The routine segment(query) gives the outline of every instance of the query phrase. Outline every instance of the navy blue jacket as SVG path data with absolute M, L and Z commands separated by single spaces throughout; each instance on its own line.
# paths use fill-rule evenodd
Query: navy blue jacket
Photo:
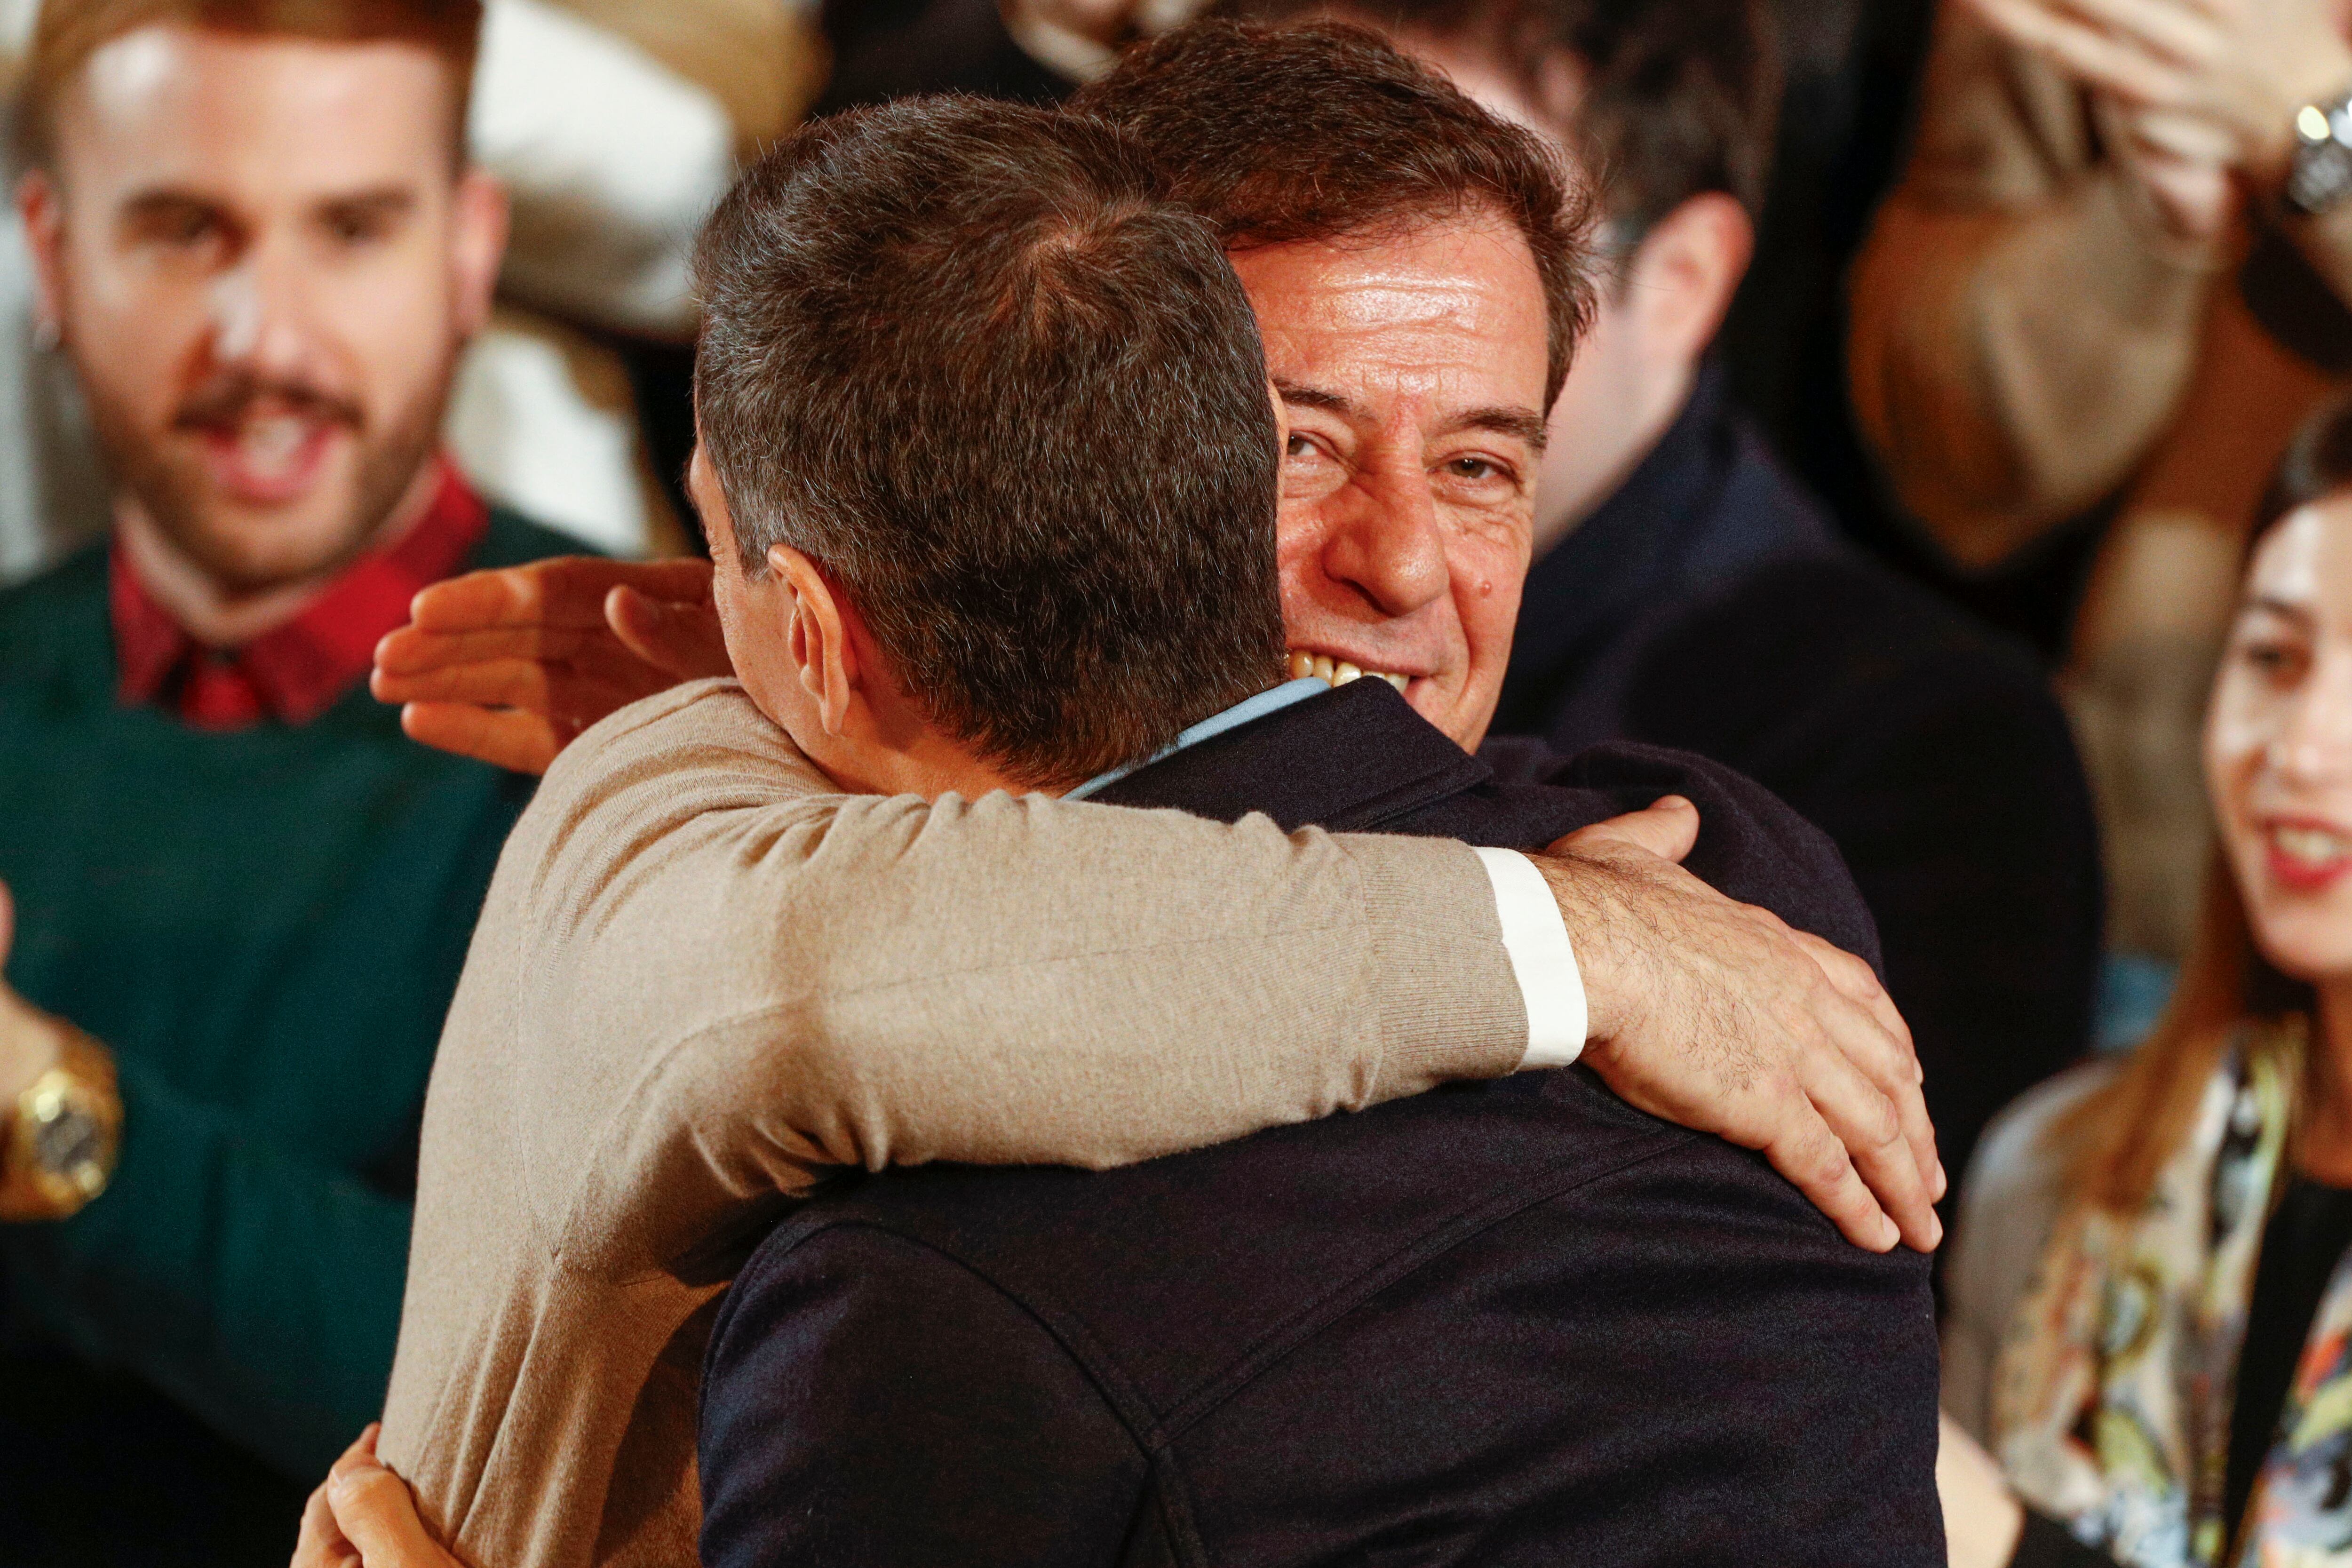
M 765 1238 L 723 1301 L 709 1349 L 699 1443 L 710 1568 L 782 1565 L 1558 1563 L 1940 1565 L 1945 1555 L 1934 1485 L 1937 1358 L 1925 1259 L 1859 1251 L 1756 1156 L 1639 1114 L 1574 1068 L 1467 1086 L 1109 1173 L 933 1167 L 863 1179 L 803 1208 Z M 1720 886 L 1867 952 L 1869 924 L 1831 847 L 1755 786 L 1707 763 L 1618 748 L 1552 770 L 1565 784 L 1504 783 L 1422 721 L 1385 683 L 1365 680 L 1261 720 L 1130 775 L 1104 797 L 1193 811 L 1533 846 L 1675 788 L 1697 800 L 1707 826 L 1697 858 Z
M 1960 1173 L 1985 1122 L 2019 1093 L 2076 1059 L 2088 1045 L 2102 934 L 2102 880 L 2092 802 L 2063 711 L 2029 657 L 1845 544 L 1725 398 L 1719 375 L 1708 373 L 1675 425 L 1616 495 L 1530 570 L 1496 729 L 1540 738 L 1560 754 L 1619 739 L 1675 748 L 1717 760 L 1759 782 L 1836 842 L 1869 904 L 1885 945 L 1888 990 L 1913 1029 L 1947 1168 Z

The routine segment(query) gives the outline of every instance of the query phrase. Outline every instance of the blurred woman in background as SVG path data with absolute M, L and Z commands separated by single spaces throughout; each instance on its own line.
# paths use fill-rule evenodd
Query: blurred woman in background
M 2220 838 L 2197 943 L 2168 1019 L 2128 1059 L 2079 1069 L 2025 1097 L 1988 1136 L 1964 1203 L 1948 1282 L 1946 1458 L 1939 1468 L 1955 1566 L 2114 1562 L 2138 1567 L 2344 1563 L 2352 1545 L 2352 1269 L 2343 1266 L 2352 1237 L 2352 403 L 2319 414 L 2294 441 L 2261 516 L 2206 724 L 2203 769 Z

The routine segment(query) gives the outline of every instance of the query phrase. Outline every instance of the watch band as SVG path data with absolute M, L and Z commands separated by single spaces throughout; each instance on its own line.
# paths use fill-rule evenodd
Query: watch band
M 26 1089 L 0 1120 L 0 1222 L 62 1220 L 79 1212 L 108 1187 L 119 1156 L 122 1112 L 114 1065 L 105 1047 L 78 1030 L 68 1031 L 58 1062 Z
M 2305 105 L 2295 116 L 2295 141 L 2283 197 L 2288 210 L 2311 217 L 2332 210 L 2352 195 L 2352 89 L 2335 97 Z

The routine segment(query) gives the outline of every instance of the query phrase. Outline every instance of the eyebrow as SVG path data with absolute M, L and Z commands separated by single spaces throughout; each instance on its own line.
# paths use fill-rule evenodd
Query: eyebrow
M 2316 625 L 2316 618 L 2308 606 L 2267 595 L 2262 595 L 2249 599 L 2243 607 L 2248 611 L 2259 611 L 2295 622 L 2306 627 Z
M 399 216 L 417 205 L 416 193 L 404 186 L 384 186 L 373 189 L 323 198 L 318 205 L 321 210 L 353 216 Z
M 1464 430 L 1486 430 L 1521 441 L 1538 456 L 1546 448 L 1548 427 L 1541 416 L 1525 407 L 1497 405 L 1473 410 L 1452 420 L 1440 434 L 1450 434 Z M 1286 403 L 1324 410 L 1358 422 L 1370 422 L 1370 412 L 1345 395 L 1321 388 L 1275 379 L 1276 389 Z
M 211 213 L 222 213 L 227 205 L 216 197 L 181 188 L 161 187 L 140 191 L 123 202 L 118 212 L 123 219 L 134 221 L 189 209 Z

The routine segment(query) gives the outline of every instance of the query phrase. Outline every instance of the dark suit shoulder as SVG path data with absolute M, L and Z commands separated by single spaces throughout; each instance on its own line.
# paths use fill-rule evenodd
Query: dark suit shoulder
M 1234 1142 L 1110 1172 L 934 1166 L 869 1177 L 842 1197 L 816 1202 L 779 1228 L 769 1247 L 837 1223 L 878 1224 L 961 1260 L 1022 1300 L 1046 1322 L 1106 1352 L 1101 1368 L 1133 1414 L 1174 1410 L 1232 1360 L 1276 1353 L 1368 1289 L 1371 1278 L 1451 1245 L 1493 1205 L 1517 1208 L 1696 1137 L 1631 1110 L 1580 1070 L 1450 1088 L 1355 1114 L 1269 1131 Z M 1136 1319 L 1134 1301 L 1159 1302 L 1171 1310 Z
M 1132 1434 L 1154 1469 L 1135 1510 L 1172 1532 L 1178 1560 L 1546 1563 L 1569 1551 L 1625 1563 L 1754 1563 L 1761 1542 L 1805 1542 L 1807 1562 L 1926 1565 L 1940 1551 L 1932 1487 L 1936 1360 L 1924 1259 L 1860 1252 L 1757 1156 L 1668 1127 L 1616 1102 L 1581 1071 L 1475 1085 L 1110 1173 L 950 1169 L 892 1172 L 812 1207 L 772 1236 L 730 1297 L 722 1342 L 798 1342 L 810 1367 L 870 1353 L 879 1380 L 931 1352 L 879 1331 L 864 1350 L 833 1306 L 810 1297 L 808 1261 L 877 1231 L 937 1257 L 940 1267 L 885 1293 L 922 1317 L 917 1295 L 982 1292 L 1017 1363 L 1048 1342 L 1069 1363 L 1047 1381 L 1093 1391 L 1069 1420 Z M 988 1466 L 1057 1468 L 1061 1415 Z M 714 1352 L 709 1408 L 727 1409 L 741 1375 Z M 837 1398 L 824 1429 L 872 1419 Z
M 723 1300 L 708 1348 L 698 1440 L 704 1510 L 699 1557 L 710 1568 L 807 1562 L 840 1568 L 951 1562 L 971 1567 L 1112 1563 L 1149 1500 L 1150 1468 L 1139 1443 L 1117 1420 L 1080 1368 L 1024 1308 L 956 1261 L 912 1239 L 847 1220 L 761 1247 Z M 1053 1464 L 1034 1463 L 1033 1440 L 1043 1431 L 1054 1434 Z

